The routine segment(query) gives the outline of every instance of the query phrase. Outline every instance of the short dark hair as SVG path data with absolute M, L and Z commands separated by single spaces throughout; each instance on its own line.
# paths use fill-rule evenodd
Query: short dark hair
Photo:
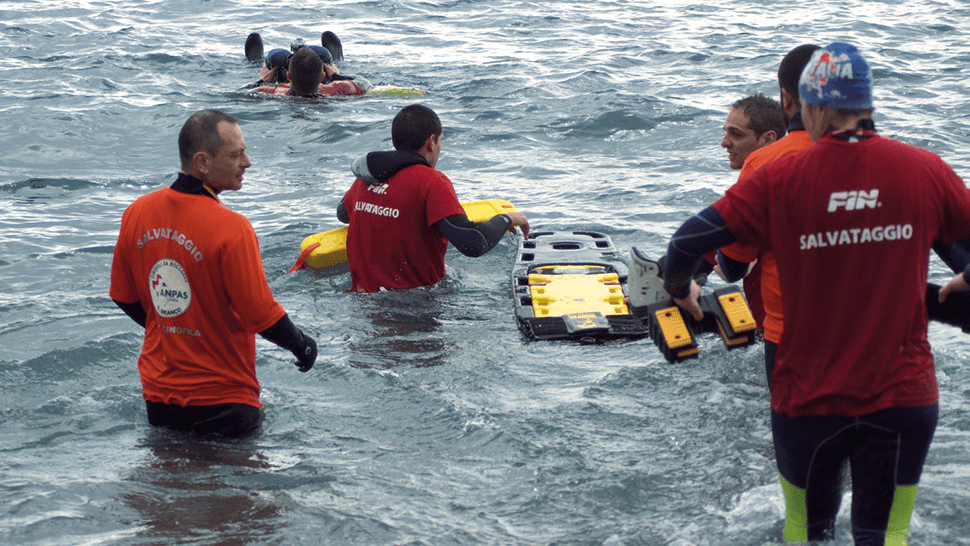
M 820 46 L 813 44 L 803 44 L 791 50 L 783 59 L 778 68 L 778 77 L 779 87 L 789 92 L 797 103 L 800 97 L 798 89 L 801 73 L 813 54 Z
M 182 170 L 187 172 L 191 169 L 194 156 L 201 148 L 215 156 L 222 143 L 217 127 L 220 122 L 239 123 L 234 117 L 219 110 L 211 109 L 205 109 L 195 113 L 186 121 L 181 130 L 178 138 L 179 152 Z
M 303 47 L 296 51 L 290 61 L 289 67 L 290 89 L 293 94 L 304 96 L 312 96 L 318 93 L 322 75 L 323 63 L 318 54 L 311 48 Z
M 731 107 L 740 109 L 749 117 L 750 121 L 749 127 L 753 130 L 758 137 L 768 131 L 774 131 L 779 139 L 786 134 L 787 123 L 783 109 L 778 102 L 763 95 L 759 94 L 739 99 Z
M 434 135 L 439 139 L 444 131 L 439 118 L 433 110 L 420 104 L 413 104 L 403 108 L 394 118 L 392 124 L 392 141 L 395 149 L 401 151 L 418 151 L 430 135 Z

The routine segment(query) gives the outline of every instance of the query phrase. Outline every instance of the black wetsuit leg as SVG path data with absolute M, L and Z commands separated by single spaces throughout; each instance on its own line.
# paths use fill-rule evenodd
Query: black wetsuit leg
M 822 416 L 788 417 L 772 411 L 771 426 L 779 473 L 788 483 L 804 492 L 804 505 L 796 510 L 804 513 L 807 524 L 807 541 L 833 540 L 835 521 L 841 501 L 845 467 L 850 468 L 853 494 L 852 519 L 853 533 L 856 545 L 883 544 L 891 516 L 909 521 L 911 506 L 894 507 L 894 499 L 899 488 L 908 489 L 914 495 L 937 423 L 939 406 L 935 405 L 913 408 L 893 408 L 858 417 Z
M 233 403 L 202 406 L 182 406 L 146 401 L 148 419 L 150 424 L 199 434 L 217 434 L 229 437 L 241 437 L 256 432 L 263 418 L 263 410 L 249 405 Z

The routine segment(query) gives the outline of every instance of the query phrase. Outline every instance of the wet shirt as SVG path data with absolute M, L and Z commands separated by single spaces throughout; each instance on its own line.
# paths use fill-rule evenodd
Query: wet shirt
M 376 292 L 382 289 L 405 289 L 435 284 L 444 276 L 445 268 L 444 258 L 449 242 L 433 225 L 441 219 L 464 212 L 451 182 L 443 173 L 425 165 L 415 165 L 402 169 L 382 183 L 369 184 L 357 179 L 343 198 L 349 220 L 347 248 L 353 291 Z
M 961 179 L 937 155 L 873 134 L 862 140 L 825 137 L 802 153 L 766 166 L 735 184 L 715 206 L 740 244 L 772 251 L 777 262 L 785 320 L 772 379 L 772 409 L 792 417 L 829 414 L 856 416 L 891 407 L 915 407 L 936 403 L 938 396 L 933 359 L 927 339 L 927 315 L 924 303 L 929 253 L 933 241 L 943 236 L 954 241 L 970 236 L 970 195 Z
M 286 314 L 268 287 L 254 230 L 247 218 L 228 209 L 211 196 L 164 188 L 140 197 L 125 210 L 112 264 L 110 297 L 125 303 L 141 302 L 147 313 L 143 350 L 138 360 L 145 400 L 185 406 L 238 403 L 261 407 L 255 368 L 255 334 L 268 328 Z M 202 182 L 181 174 L 175 186 Z

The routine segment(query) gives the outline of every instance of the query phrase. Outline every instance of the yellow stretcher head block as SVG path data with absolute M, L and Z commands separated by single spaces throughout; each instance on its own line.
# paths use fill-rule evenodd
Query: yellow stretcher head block
M 688 346 L 693 346 L 694 342 L 687 326 L 678 308 L 675 306 L 657 310 L 655 314 L 656 322 L 660 329 L 664 337 L 667 347 L 673 350 Z M 696 345 L 693 350 L 695 355 L 697 351 Z
M 735 333 L 741 333 L 756 330 L 757 325 L 749 308 L 740 293 L 719 295 L 718 300 L 728 320 L 731 327 Z

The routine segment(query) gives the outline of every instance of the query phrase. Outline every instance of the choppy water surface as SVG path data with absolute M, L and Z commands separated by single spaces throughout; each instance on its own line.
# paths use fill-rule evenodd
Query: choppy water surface
M 0 150 L 0 495 L 0 542 L 7 544 L 695 544 L 778 545 L 783 505 L 775 478 L 760 346 L 728 353 L 715 340 L 704 338 L 700 360 L 669 366 L 648 340 L 595 346 L 524 341 L 514 325 L 509 275 L 516 248 L 511 236 L 483 259 L 449 253 L 447 279 L 434 289 L 368 296 L 348 294 L 349 278 L 306 271 L 286 275 L 304 235 L 335 227 L 334 207 L 350 183 L 349 163 L 364 151 L 390 148 L 390 118 L 412 99 L 375 97 L 313 101 L 258 100 L 233 92 L 256 77 L 241 47 L 249 31 L 260 31 L 269 49 L 331 29 L 345 41 L 342 71 L 382 83 L 421 87 L 446 126 L 441 168 L 452 178 L 462 200 L 503 197 L 518 205 L 537 228 L 605 231 L 624 253 L 634 244 L 658 256 L 679 222 L 717 197 L 735 178 L 718 143 L 729 103 L 753 92 L 777 95 L 774 72 L 782 55 L 798 43 L 843 40 L 858 44 L 875 69 L 877 124 L 885 134 L 931 149 L 965 175 L 970 171 L 967 4 L 955 1 L 885 2 L 817 2 L 794 6 L 747 0 L 723 6 L 685 1 L 391 1 L 307 3 L 214 0 L 25 2 L 0 2 Z M 258 367 L 268 417 L 260 435 L 242 442 L 190 440 L 147 426 L 135 364 L 142 333 L 107 298 L 110 260 L 122 209 L 137 196 L 171 182 L 178 168 L 176 134 L 189 113 L 209 107 L 223 108 L 240 118 L 252 161 L 243 190 L 223 199 L 254 222 L 272 289 L 293 318 L 319 340 L 321 357 L 311 374 L 299 374 L 287 354 L 260 339 Z M 941 422 L 924 473 L 910 544 L 970 544 L 970 425 L 968 339 L 955 328 L 931 326 L 941 385 Z M 948 276 L 934 258 L 931 271 L 937 281 Z M 845 519 L 838 528 L 840 542 L 851 542 Z

